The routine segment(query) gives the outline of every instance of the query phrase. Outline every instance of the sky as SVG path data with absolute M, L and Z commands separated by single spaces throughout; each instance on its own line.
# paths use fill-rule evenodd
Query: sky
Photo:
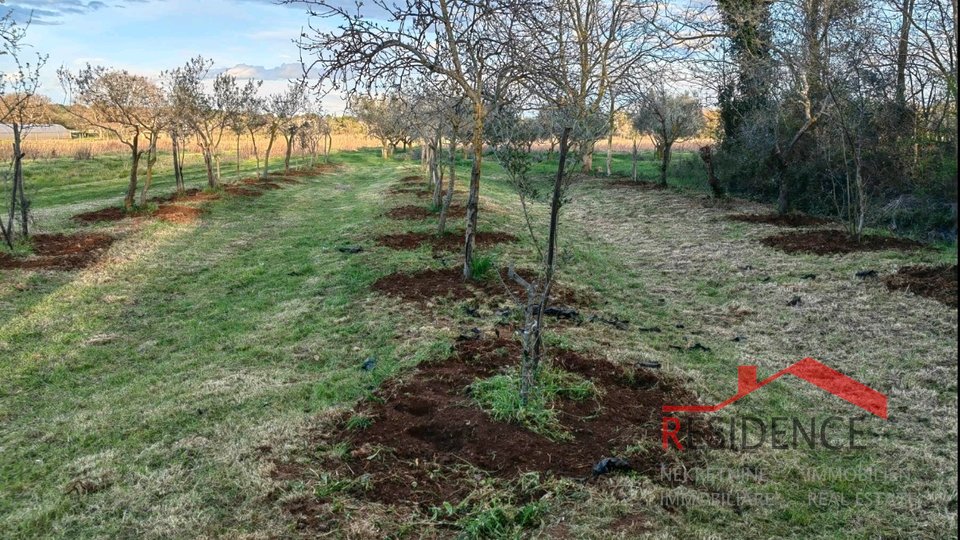
M 50 55 L 42 74 L 42 92 L 60 104 L 66 98 L 55 73 L 61 65 L 73 71 L 88 63 L 121 69 L 155 78 L 164 70 L 179 66 L 198 54 L 215 61 L 214 69 L 226 70 L 240 78 L 263 79 L 263 93 L 277 92 L 301 72 L 298 47 L 292 42 L 309 23 L 304 5 L 278 5 L 268 0 L 7 0 L 0 0 L 0 13 L 11 9 L 18 22 L 33 18 L 25 40 L 36 52 Z M 337 95 L 328 95 L 323 99 L 324 110 L 338 114 L 343 108 L 343 99 Z

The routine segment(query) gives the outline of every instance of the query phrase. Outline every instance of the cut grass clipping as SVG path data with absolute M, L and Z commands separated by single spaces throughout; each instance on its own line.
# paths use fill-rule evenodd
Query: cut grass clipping
M 525 406 L 520 401 L 520 374 L 519 367 L 511 368 L 508 372 L 474 382 L 469 388 L 470 394 L 484 411 L 489 414 L 497 421 L 518 423 L 534 432 L 556 441 L 563 441 L 573 439 L 558 419 L 554 406 L 555 400 L 563 398 L 581 401 L 597 396 L 597 389 L 593 383 L 571 373 L 549 366 L 542 366 L 537 376 L 538 384 Z

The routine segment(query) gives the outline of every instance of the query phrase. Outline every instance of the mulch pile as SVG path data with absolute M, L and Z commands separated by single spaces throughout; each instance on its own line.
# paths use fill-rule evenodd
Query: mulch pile
M 911 292 L 918 295 L 934 299 L 954 308 L 958 308 L 958 280 L 957 265 L 940 265 L 938 266 L 909 266 L 900 268 L 896 273 L 885 277 L 883 281 L 889 290 L 901 290 Z
M 500 279 L 495 276 L 482 280 L 464 281 L 462 266 L 443 269 L 430 269 L 409 273 L 394 273 L 378 279 L 372 286 L 373 290 L 408 301 L 419 302 L 427 302 L 441 298 L 457 301 L 479 298 L 494 298 L 499 299 L 513 295 L 521 299 L 525 298 L 525 293 L 521 287 L 507 277 L 507 268 L 499 269 Z M 554 284 L 551 290 L 551 305 L 556 306 L 576 307 L 590 304 L 594 301 L 560 285 Z M 535 279 L 533 272 L 519 268 L 516 272 L 529 282 Z M 505 290 L 504 283 L 509 287 L 509 291 Z
M 151 215 L 159 218 L 164 221 L 174 223 L 190 223 L 199 219 L 203 212 L 201 208 L 169 204 L 165 204 L 159 206 Z
M 910 251 L 925 247 L 920 243 L 912 240 L 885 236 L 864 235 L 859 243 L 851 236 L 842 231 L 832 230 L 816 230 L 802 232 L 784 233 L 763 238 L 760 242 L 766 246 L 776 248 L 789 254 L 810 253 L 821 255 L 842 254 L 867 251 L 894 250 Z
M 423 206 L 415 205 L 406 205 L 394 208 L 384 214 L 387 218 L 398 220 L 423 220 L 432 217 L 439 217 L 439 211 L 435 212 Z M 447 214 L 447 218 L 460 219 L 466 217 L 466 208 L 458 204 L 451 204 Z
M 631 180 L 615 180 L 606 182 L 605 185 L 609 187 L 625 187 L 643 190 L 666 190 L 670 187 L 659 183 L 640 181 L 635 182 Z
M 464 232 L 450 232 L 439 237 L 433 233 L 420 233 L 409 232 L 403 233 L 383 235 L 376 238 L 376 244 L 398 250 L 414 250 L 425 244 L 431 245 L 434 251 L 455 251 L 462 247 L 464 240 Z M 475 238 L 476 245 L 487 247 L 502 243 L 516 242 L 518 238 L 512 234 L 500 232 L 477 232 Z
M 203 212 L 200 208 L 169 204 L 162 204 L 152 210 L 148 211 L 141 210 L 129 212 L 120 207 L 110 207 L 94 211 L 78 214 L 72 217 L 73 220 L 83 223 L 88 223 L 110 221 L 118 221 L 128 218 L 142 218 L 155 217 L 168 222 L 179 223 L 189 223 L 198 219 Z
M 236 185 L 229 185 L 224 188 L 224 191 L 232 195 L 244 197 L 259 197 L 263 195 L 263 191 L 258 190 L 253 188 Z
M 219 194 L 206 192 L 197 188 L 191 188 L 180 194 L 176 192 L 165 196 L 157 196 L 150 199 L 153 202 L 161 203 L 170 202 L 203 202 L 215 200 L 220 198 Z
M 245 185 L 257 187 L 261 189 L 269 190 L 278 189 L 282 189 L 282 186 L 274 182 L 259 179 L 255 178 L 249 178 L 242 181 L 241 183 Z M 282 181 L 283 179 L 277 179 Z
M 29 237 L 33 247 L 33 254 L 22 258 L 0 252 L 0 268 L 75 270 L 84 268 L 96 262 L 114 241 L 113 237 L 105 234 L 80 233 L 71 235 L 59 234 L 39 234 Z
M 728 220 L 740 222 L 772 225 L 783 227 L 808 227 L 824 225 L 832 223 L 828 220 L 800 213 L 779 214 L 775 213 L 769 214 L 733 214 L 725 216 Z
M 347 442 L 351 451 L 348 457 L 307 464 L 276 463 L 275 478 L 286 480 L 310 478 L 310 468 L 319 468 L 347 478 L 367 477 L 370 487 L 350 492 L 358 498 L 394 505 L 412 503 L 428 509 L 445 501 L 455 504 L 464 498 L 478 482 L 474 467 L 494 477 L 508 481 L 527 471 L 565 477 L 590 479 L 593 466 L 606 457 L 627 457 L 632 470 L 652 476 L 658 475 L 664 453 L 658 451 L 626 455 L 626 448 L 641 441 L 660 441 L 661 407 L 666 403 L 695 403 L 694 398 L 680 387 L 651 370 L 628 371 L 605 360 L 563 350 L 546 351 L 552 365 L 592 381 L 599 388 L 596 396 L 586 400 L 559 399 L 555 404 L 560 422 L 572 438 L 567 441 L 555 441 L 516 424 L 496 421 L 478 407 L 468 394 L 467 386 L 518 364 L 520 351 L 517 339 L 500 337 L 458 342 L 453 356 L 444 361 L 422 364 L 415 373 L 386 383 L 357 412 L 372 419 L 371 426 L 358 430 L 348 428 L 345 421 L 317 442 L 318 447 Z M 325 501 L 323 497 L 293 502 L 288 507 L 305 525 L 310 523 Z

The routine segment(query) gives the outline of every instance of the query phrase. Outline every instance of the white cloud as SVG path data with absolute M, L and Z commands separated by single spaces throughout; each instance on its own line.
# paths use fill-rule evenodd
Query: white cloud
M 298 63 L 285 63 L 273 68 L 266 68 L 263 66 L 257 66 L 245 64 L 238 64 L 229 68 L 222 68 L 211 70 L 209 77 L 214 77 L 222 72 L 240 79 L 257 79 L 266 81 L 291 80 L 300 78 L 303 74 L 302 64 Z

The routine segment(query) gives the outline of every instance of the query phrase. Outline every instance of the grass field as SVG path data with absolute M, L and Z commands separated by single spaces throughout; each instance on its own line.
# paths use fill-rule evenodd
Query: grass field
M 78 273 L 3 271 L 0 281 L 0 538 L 148 537 L 286 537 L 300 534 L 284 503 L 317 494 L 327 476 L 279 481 L 272 473 L 276 458 L 298 459 L 311 452 L 308 434 L 350 408 L 388 378 L 405 375 L 418 363 L 445 358 L 460 330 L 475 324 L 457 302 L 438 302 L 422 310 L 370 291 L 372 282 L 395 271 L 454 266 L 457 254 L 391 250 L 373 243 L 379 233 L 433 230 L 430 223 L 391 221 L 381 215 L 395 205 L 428 203 L 409 194 L 390 195 L 390 185 L 420 168 L 402 157 L 384 164 L 373 150 L 335 154 L 337 169 L 255 198 L 227 197 L 209 204 L 202 220 L 186 225 L 134 220 L 82 227 L 68 219 L 76 213 L 119 203 L 125 186 L 123 158 L 114 156 L 30 162 L 25 173 L 39 232 L 97 229 L 119 238 L 102 261 Z M 589 352 L 621 364 L 654 359 L 708 404 L 734 393 L 738 364 L 758 364 L 762 377 L 810 355 L 890 396 L 890 421 L 863 419 L 871 433 L 865 450 L 806 450 L 706 451 L 698 480 L 668 484 L 656 477 L 628 473 L 586 483 L 554 478 L 533 478 L 543 492 L 533 511 L 493 484 L 473 504 L 435 513 L 363 503 L 346 492 L 334 494 L 325 516 L 340 537 L 728 538 L 948 538 L 957 536 L 957 311 L 932 300 L 892 291 L 853 275 L 867 268 L 886 274 L 905 264 L 957 262 L 956 245 L 908 253 L 883 251 L 836 256 L 786 255 L 756 242 L 776 228 L 726 221 L 724 214 L 764 208 L 741 200 L 721 206 L 705 201 L 697 161 L 681 155 L 671 177 L 674 190 L 658 191 L 608 186 L 603 178 L 584 181 L 572 192 L 562 220 L 560 280 L 567 287 L 602 299 L 590 311 L 631 321 L 630 331 L 594 323 L 547 328 L 547 346 Z M 737 405 L 739 415 L 851 415 L 851 407 L 811 387 L 781 382 Z M 482 185 L 480 229 L 524 235 L 519 201 L 492 162 Z M 480 250 L 498 263 L 532 264 L 532 246 L 524 242 Z M 169 169 L 160 168 L 153 194 L 168 193 L 173 184 Z M 203 187 L 205 180 L 195 160 L 187 175 L 187 187 Z M 643 161 L 642 177 L 653 180 L 655 163 Z M 338 246 L 363 245 L 360 254 L 343 254 Z M 617 156 L 616 172 L 629 172 L 627 157 Z M 535 223 L 544 224 L 544 206 L 535 205 Z M 375 370 L 357 369 L 367 358 L 376 358 Z M 660 439 L 637 444 L 658 452 Z M 804 299 L 798 307 L 786 306 L 794 295 Z M 717 493 L 742 499 L 733 505 Z

